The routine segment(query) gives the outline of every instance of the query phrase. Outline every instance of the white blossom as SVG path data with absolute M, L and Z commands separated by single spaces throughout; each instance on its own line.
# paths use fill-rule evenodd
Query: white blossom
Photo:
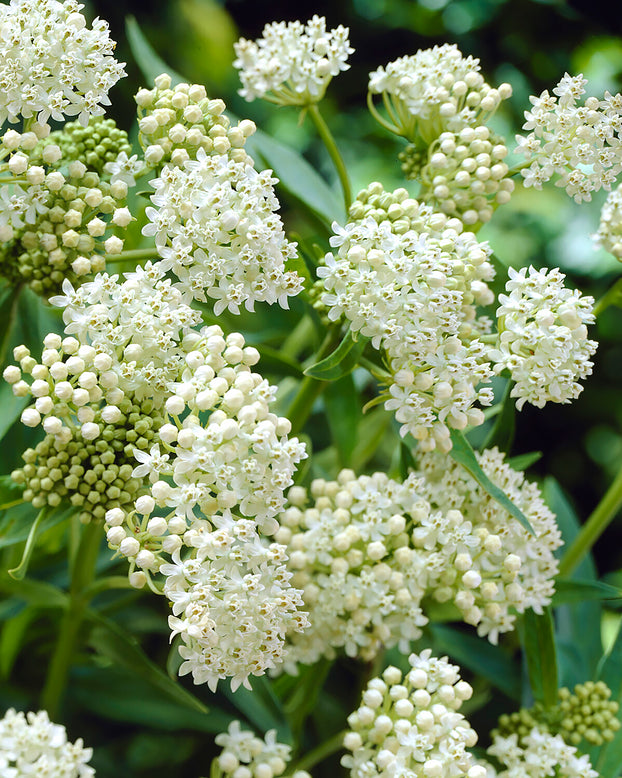
M 497 310 L 499 337 L 497 347 L 490 352 L 497 372 L 508 369 L 515 384 L 510 395 L 518 398 L 516 405 L 520 410 L 526 401 L 541 408 L 549 401 L 567 403 L 578 396 L 583 388 L 579 382 L 591 374 L 593 365 L 590 358 L 596 351 L 597 343 L 587 337 L 587 325 L 594 323 L 593 298 L 564 287 L 565 276 L 558 269 L 540 270 L 530 267 L 517 270 L 509 267 L 506 288 L 510 295 L 499 295 L 500 306 Z
M 593 236 L 596 246 L 601 247 L 615 256 L 617 260 L 622 260 L 622 185 L 609 194 L 602 208 L 600 222 L 597 233 Z
M 217 758 L 218 768 L 227 776 L 232 775 L 242 766 L 243 772 L 236 773 L 251 776 L 255 778 L 276 778 L 285 771 L 291 758 L 291 747 L 278 742 L 276 730 L 269 730 L 263 739 L 259 738 L 250 731 L 242 729 L 239 721 L 232 721 L 228 727 L 228 731 L 218 734 L 215 739 L 217 745 L 222 746 L 223 750 Z M 298 770 L 294 778 L 310 778 L 309 774 Z
M 86 127 L 89 117 L 104 114 L 103 105 L 109 105 L 108 90 L 125 74 L 122 63 L 118 63 L 112 55 L 116 44 L 110 39 L 107 22 L 95 19 L 91 30 L 86 25 L 86 21 L 80 11 L 84 6 L 74 0 L 12 0 L 9 4 L 0 6 L 0 125 L 6 121 L 16 122 L 20 116 L 27 119 L 35 116 L 40 124 L 45 124 L 49 118 L 62 122 L 65 116 L 76 116 Z
M 346 60 L 353 51 L 348 39 L 349 30 L 341 25 L 327 32 L 325 18 L 315 15 L 306 24 L 296 21 L 288 23 L 277 22 L 266 25 L 263 31 L 263 37 L 254 42 L 241 38 L 234 46 L 236 55 L 234 66 L 239 69 L 243 87 L 239 93 L 249 101 L 259 97 L 284 105 L 307 105 L 321 101 L 331 78 L 350 67 Z

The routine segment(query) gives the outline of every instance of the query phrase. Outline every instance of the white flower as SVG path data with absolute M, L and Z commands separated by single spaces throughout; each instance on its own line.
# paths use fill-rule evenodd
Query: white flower
M 56 776 L 60 778 L 89 778 L 95 775 L 94 769 L 87 765 L 92 756 L 92 748 L 83 748 L 83 742 L 81 738 L 72 743 L 68 742 L 65 727 L 50 722 L 48 715 L 45 711 L 24 713 L 9 709 L 0 721 L 0 773 L 8 778 L 39 775 Z
M 247 730 L 242 730 L 239 721 L 234 721 L 229 724 L 228 732 L 219 734 L 215 738 L 216 744 L 222 746 L 223 750 L 217 758 L 218 766 L 223 773 L 230 776 L 242 765 L 259 778 L 275 778 L 284 772 L 291 757 L 291 746 L 279 743 L 276 739 L 276 730 L 269 730 L 263 740 Z
M 39 124 L 45 124 L 50 117 L 61 122 L 65 116 L 76 116 L 86 127 L 89 117 L 104 114 L 103 105 L 109 105 L 108 90 L 124 75 L 123 64 L 117 62 L 112 55 L 115 44 L 109 37 L 107 22 L 96 19 L 91 30 L 79 10 L 84 6 L 73 0 L 11 0 L 10 5 L 0 5 L 0 125 L 6 121 L 16 122 L 20 115 L 25 118 L 36 116 Z
M 127 152 L 123 151 L 118 154 L 115 161 L 106 163 L 103 168 L 110 176 L 111 184 L 121 180 L 131 187 L 136 185 L 135 176 L 139 174 L 143 167 L 143 163 L 139 160 L 137 155 L 133 155 L 128 158 Z
M 557 269 L 539 271 L 531 267 L 518 270 L 508 269 L 509 280 L 505 286 L 510 295 L 499 295 L 500 306 L 497 311 L 499 336 L 497 347 L 489 353 L 496 363 L 494 371 L 499 372 L 507 368 L 515 382 L 511 395 L 518 398 L 516 405 L 520 410 L 526 401 L 541 408 L 549 401 L 567 403 L 583 391 L 579 381 L 591 374 L 593 364 L 590 359 L 598 345 L 587 337 L 587 325 L 594 323 L 593 298 L 564 287 L 565 276 Z
M 612 191 L 607 198 L 601 210 L 601 217 L 599 227 L 597 232 L 593 237 L 596 245 L 601 247 L 615 256 L 618 260 L 622 260 L 622 186 L 619 186 L 616 190 Z
M 264 26 L 263 37 L 254 42 L 242 38 L 235 45 L 236 59 L 233 64 L 240 70 L 240 76 L 243 86 L 239 93 L 249 101 L 259 97 L 283 105 L 308 105 L 321 100 L 332 77 L 349 68 L 346 60 L 354 50 L 349 44 L 348 29 L 341 26 L 327 32 L 325 18 L 315 15 L 306 24 L 296 21 L 288 23 L 277 22 Z

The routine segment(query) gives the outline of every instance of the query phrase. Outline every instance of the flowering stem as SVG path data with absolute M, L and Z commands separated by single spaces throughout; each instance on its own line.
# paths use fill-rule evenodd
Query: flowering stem
M 559 570 L 559 576 L 569 576 L 589 551 L 616 515 L 622 505 L 622 469 L 620 469 L 613 482 L 603 497 L 561 559 Z
M 11 305 L 7 322 L 0 340 L 0 365 L 4 364 L 11 337 L 14 324 L 16 320 L 19 300 L 23 284 L 20 284 L 13 289 L 11 295 L 12 293 Z
M 308 316 L 304 316 L 295 327 L 285 340 L 280 349 L 281 354 L 286 357 L 296 359 L 313 338 L 315 334 L 315 327 L 312 319 Z
M 61 621 L 59 634 L 50 665 L 41 697 L 41 708 L 47 710 L 52 721 L 56 718 L 63 696 L 72 659 L 75 649 L 79 631 L 89 599 L 87 592 L 93 580 L 102 534 L 102 528 L 99 522 L 93 521 L 83 527 L 79 548 L 75 558 L 69 591 L 69 603 Z
M 305 376 L 296 395 L 284 415 L 292 422 L 292 433 L 295 434 L 301 431 L 311 413 L 315 401 L 327 385 L 327 381 L 322 381 L 309 376 Z M 325 358 L 335 347 L 337 338 L 334 332 L 329 331 L 321 346 L 315 359 L 316 363 Z
M 335 752 L 342 748 L 343 740 L 347 730 L 343 730 L 338 733 L 311 751 L 296 763 L 295 770 L 308 770 Z
M 342 186 L 346 211 L 348 211 L 352 201 L 351 190 L 348 173 L 342 158 L 338 150 L 333 137 L 316 104 L 312 104 L 307 107 L 310 116 L 335 166 Z
M 618 305 L 622 303 L 622 279 L 619 279 L 595 304 L 593 310 L 595 317 L 597 317 L 607 308 L 612 305 Z
M 124 251 L 116 254 L 105 254 L 104 259 L 108 262 L 116 262 L 136 259 L 137 260 L 154 258 L 158 258 L 157 250 L 155 248 L 143 249 L 136 249 Z

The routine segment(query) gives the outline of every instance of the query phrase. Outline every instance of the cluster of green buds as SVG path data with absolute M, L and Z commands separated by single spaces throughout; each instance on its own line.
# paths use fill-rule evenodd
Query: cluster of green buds
M 82 345 L 74 338 L 50 334 L 45 339 L 41 363 L 37 363 L 25 346 L 15 348 L 14 357 L 20 364 L 5 368 L 4 377 L 17 397 L 31 396 L 35 401 L 22 412 L 21 420 L 28 428 L 42 426 L 46 434 L 43 440 L 23 453 L 24 466 L 11 474 L 13 481 L 24 486 L 24 498 L 38 508 L 55 507 L 67 500 L 80 511 L 80 520 L 85 523 L 93 519 L 103 519 L 107 510 L 132 506 L 142 486 L 142 480 L 132 476 L 136 463 L 134 451 L 148 451 L 156 439 L 156 433 L 163 421 L 151 400 L 137 401 L 118 388 L 118 376 L 111 370 L 112 358 L 88 346 Z
M 255 132 L 255 124 L 249 120 L 244 120 L 233 126 L 224 114 L 225 104 L 221 99 L 209 99 L 204 86 L 181 83 L 173 87 L 169 74 L 162 74 L 155 79 L 155 88 L 150 90 L 143 88 L 136 94 L 135 99 L 138 107 L 139 141 L 143 149 L 146 164 L 154 168 L 169 162 L 175 165 L 182 165 L 189 159 L 196 160 L 197 150 L 202 149 L 208 154 L 228 154 L 233 161 L 241 161 L 246 158 L 243 147 L 247 138 Z
M 621 723 L 617 716 L 619 706 L 617 702 L 610 700 L 611 691 L 605 683 L 589 681 L 583 684 L 577 684 L 572 692 L 566 687 L 558 689 L 558 706 L 546 708 L 539 702 L 529 709 L 522 708 L 514 713 L 502 715 L 498 722 L 498 729 L 493 732 L 493 737 L 497 734 L 503 737 L 516 733 L 520 743 L 528 736 L 534 727 L 562 737 L 565 742 L 576 746 L 583 740 L 592 745 L 599 746 L 612 740 Z
M 82 161 L 90 170 L 95 171 L 101 175 L 107 163 L 115 162 L 120 153 L 130 154 L 132 149 L 127 133 L 122 129 L 118 127 L 113 119 L 97 116 L 91 118 L 86 128 L 79 121 L 67 122 L 61 130 L 54 131 L 33 150 L 32 157 L 33 164 L 44 164 L 43 150 L 49 145 L 55 144 L 61 149 L 61 163 L 66 164 L 71 161 L 76 160 Z
M 75 284 L 85 275 L 105 270 L 106 254 L 115 255 L 123 250 L 123 239 L 115 233 L 127 227 L 134 218 L 125 204 L 128 186 L 124 180 L 110 180 L 106 174 L 100 174 L 101 163 L 108 158 L 108 152 L 93 151 L 96 169 L 75 156 L 78 149 L 74 145 L 70 150 L 70 156 L 65 158 L 59 141 L 67 148 L 67 137 L 62 134 L 40 138 L 33 132 L 20 133 L 9 129 L 2 138 L 0 156 L 7 159 L 0 167 L 0 274 L 14 285 L 26 284 L 36 293 L 47 297 L 60 290 L 65 279 Z M 84 143 L 89 135 L 101 139 L 97 123 L 82 129 Z
M 489 221 L 497 205 L 508 203 L 515 184 L 508 176 L 509 169 L 504 160 L 509 152 L 501 138 L 494 136 L 487 127 L 482 125 L 474 128 L 468 127 L 457 133 L 446 132 L 430 147 L 427 162 L 420 172 L 423 188 L 421 197 L 435 208 L 451 216 L 457 217 L 466 225 L 471 226 Z

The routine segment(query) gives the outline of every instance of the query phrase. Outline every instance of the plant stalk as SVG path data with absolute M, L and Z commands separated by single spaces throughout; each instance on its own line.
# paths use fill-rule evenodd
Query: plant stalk
M 348 211 L 352 202 L 351 187 L 347 170 L 328 126 L 321 115 L 317 104 L 312 104 L 306 107 L 310 116 L 336 168 L 342 187 L 346 211 Z

